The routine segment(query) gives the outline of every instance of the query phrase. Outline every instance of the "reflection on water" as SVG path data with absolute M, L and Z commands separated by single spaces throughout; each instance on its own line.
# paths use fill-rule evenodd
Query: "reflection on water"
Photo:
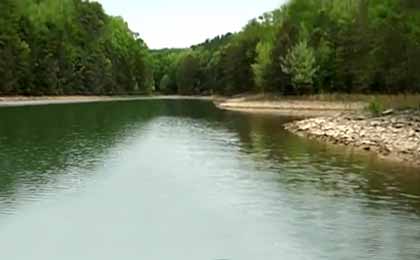
M 263 259 L 420 259 L 420 174 L 417 170 L 381 161 L 368 154 L 358 154 L 345 149 L 299 138 L 284 131 L 282 125 L 291 119 L 265 115 L 250 115 L 216 110 L 211 103 L 200 101 L 143 101 L 13 108 L 0 108 L 0 241 L 2 258 L 25 259 Z

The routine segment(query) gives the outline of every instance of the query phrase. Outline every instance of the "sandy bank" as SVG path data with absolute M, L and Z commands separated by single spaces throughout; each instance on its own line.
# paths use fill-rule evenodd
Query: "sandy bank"
M 19 96 L 15 97 L 0 97 L 0 107 L 15 106 L 32 106 L 39 105 L 60 104 L 83 103 L 105 102 L 124 101 L 142 100 L 159 99 L 165 99 L 172 100 L 170 99 L 197 100 L 212 100 L 211 97 L 182 96 L 52 96 L 32 97 L 28 97 Z
M 345 111 L 356 111 L 361 110 L 367 106 L 366 102 L 353 102 L 331 101 L 301 100 L 296 100 L 284 98 L 284 99 L 269 100 L 265 99 L 253 99 L 249 97 L 239 97 L 241 98 L 236 98 L 221 100 L 220 102 L 216 102 L 217 107 L 225 110 L 238 111 L 252 113 L 267 113 L 288 116 L 300 116 L 304 117 L 327 116 L 333 116 Z
M 342 114 L 331 117 L 321 117 L 303 120 L 290 123 L 285 126 L 286 129 L 300 136 L 306 137 L 323 141 L 330 143 L 342 145 L 376 153 L 383 158 L 392 160 L 402 162 L 411 166 L 420 167 L 420 110 L 403 110 L 405 111 L 392 112 L 390 111 L 379 117 L 371 117 L 363 116 L 359 113 L 351 114 Z

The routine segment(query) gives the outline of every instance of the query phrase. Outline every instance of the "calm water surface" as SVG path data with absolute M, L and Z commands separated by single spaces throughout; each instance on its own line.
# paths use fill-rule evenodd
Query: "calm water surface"
M 375 260 L 420 259 L 420 171 L 380 161 L 369 155 L 354 154 L 347 150 L 295 137 L 282 130 L 282 124 L 292 119 L 272 116 L 250 115 L 219 111 L 209 101 L 151 100 L 143 101 L 9 108 L 0 108 L 0 259 L 55 260 L 59 259 L 80 260 L 133 259 L 156 260 L 277 260 L 281 259 L 318 260 L 364 259 Z

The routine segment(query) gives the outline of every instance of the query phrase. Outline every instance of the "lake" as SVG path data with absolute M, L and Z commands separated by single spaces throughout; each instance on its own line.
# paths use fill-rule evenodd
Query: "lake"
M 371 155 L 299 138 L 283 130 L 282 124 L 294 119 L 269 115 L 253 115 L 218 110 L 211 102 L 186 100 L 142 100 L 136 101 L 0 108 L 0 259 L 68 260 L 117 259 L 171 260 L 307 260 L 375 259 L 382 260 L 420 260 L 420 171 L 380 160 Z

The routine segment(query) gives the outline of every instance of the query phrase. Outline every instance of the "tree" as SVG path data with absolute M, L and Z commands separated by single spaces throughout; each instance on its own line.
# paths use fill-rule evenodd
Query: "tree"
M 394 93 L 420 91 L 420 77 L 416 70 L 420 64 L 420 6 L 416 1 L 408 0 L 291 0 L 281 8 L 265 14 L 249 22 L 240 32 L 216 37 L 178 52 L 181 57 L 188 53 L 197 58 L 198 62 L 195 88 L 201 91 L 211 91 L 224 94 L 232 94 L 252 91 L 289 93 L 326 92 L 367 93 L 371 92 Z M 170 65 L 160 66 L 155 75 L 159 82 L 165 74 L 173 78 L 173 70 L 177 71 L 182 63 L 171 61 Z M 163 54 L 157 58 L 161 64 L 165 64 L 166 56 Z
M 164 94 L 170 93 L 170 88 L 171 80 L 169 76 L 168 74 L 167 76 L 167 74 L 163 76 L 160 82 L 159 89 L 162 93 L 166 93 Z
M 135 33 L 131 32 L 127 25 L 122 19 L 108 16 L 99 3 L 91 1 L 72 0 L 2 0 L 0 6 L 0 94 L 52 95 L 71 94 L 80 94 L 145 93 L 153 90 L 153 80 L 152 61 L 147 46 Z
M 176 77 L 176 81 L 178 89 L 178 93 L 183 94 L 194 94 L 198 91 L 195 90 L 199 83 L 197 78 L 199 70 L 199 63 L 198 59 L 191 54 L 187 54 L 180 59 L 177 71 Z
M 357 92 L 400 93 L 420 91 L 420 77 L 417 69 L 420 65 L 420 4 L 414 0 L 292 0 L 282 7 L 252 20 L 239 32 L 222 35 L 185 49 L 171 49 L 150 51 L 147 45 L 128 25 L 122 18 L 107 15 L 98 1 L 72 0 L 1 0 L 0 5 L 0 95 L 119 94 L 147 94 L 163 87 L 166 93 L 183 93 L 187 94 L 208 93 L 232 94 L 255 91 L 263 92 L 270 91 L 284 94 L 314 92 Z
M 18 91 L 23 83 L 25 83 L 28 77 L 28 67 L 30 51 L 28 44 L 21 39 L 19 33 L 19 15 L 18 4 L 13 0 L 4 0 L 0 2 L 0 94 L 11 94 Z
M 314 51 L 308 44 L 306 41 L 301 41 L 291 49 L 285 58 L 281 58 L 282 62 L 282 68 L 283 72 L 289 74 L 292 79 L 292 83 L 296 91 L 301 94 L 311 92 L 312 90 L 311 88 L 314 82 L 313 81 L 315 75 L 318 69 L 316 62 Z
M 252 69 L 254 74 L 255 82 L 257 89 L 264 92 L 267 88 L 268 82 L 267 76 L 268 78 L 268 68 L 272 65 L 271 61 L 272 51 L 272 47 L 271 42 L 260 42 L 257 46 L 256 50 L 257 54 L 256 63 L 252 65 Z

